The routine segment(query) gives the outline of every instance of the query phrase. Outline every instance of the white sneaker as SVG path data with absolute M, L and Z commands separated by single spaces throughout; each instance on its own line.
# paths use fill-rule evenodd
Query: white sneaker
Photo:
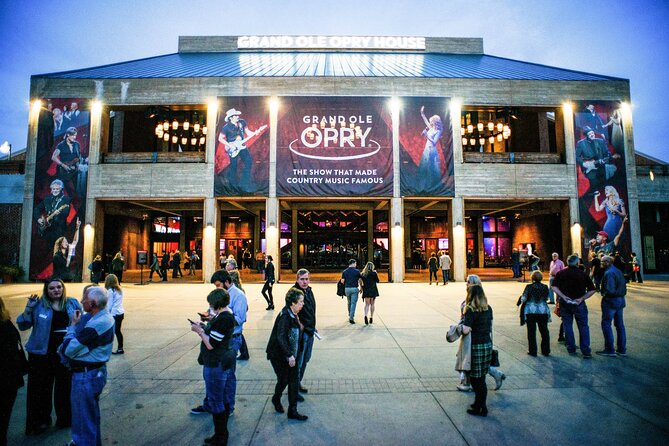
M 457 390 L 465 392 L 469 392 L 473 391 L 472 387 L 471 385 L 461 384 L 457 386 Z

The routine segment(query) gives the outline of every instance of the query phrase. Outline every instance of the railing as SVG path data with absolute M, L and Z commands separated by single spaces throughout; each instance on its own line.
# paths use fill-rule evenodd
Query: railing
M 508 163 L 531 164 L 561 164 L 560 154 L 548 153 L 520 152 L 463 152 L 464 162 L 475 163 Z
M 125 153 L 121 152 L 115 152 L 113 153 L 107 153 L 103 154 L 103 163 L 114 164 L 154 163 L 205 163 L 205 152 L 129 152 Z

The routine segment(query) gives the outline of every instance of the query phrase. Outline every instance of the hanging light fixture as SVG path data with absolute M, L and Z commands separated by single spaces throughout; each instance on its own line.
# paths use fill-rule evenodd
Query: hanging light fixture
M 163 130 L 165 131 L 169 130 L 170 123 L 169 125 L 169 123 L 166 119 L 163 123 Z
M 179 123 L 175 117 L 172 123 L 172 128 L 173 130 L 177 130 L 179 126 Z
M 182 136 L 181 140 L 181 144 L 184 145 L 186 145 L 188 141 L 187 137 L 183 136 Z
M 171 140 L 173 144 L 176 144 L 178 140 L 178 139 L 177 135 L 173 135 L 172 138 L 172 140 Z
M 470 146 L 470 150 L 476 147 L 483 153 L 485 145 L 490 144 L 490 150 L 494 152 L 494 145 L 498 142 L 502 142 L 510 137 L 511 133 L 511 128 L 501 117 L 499 111 L 463 111 L 461 117 L 461 130 L 463 146 Z M 503 115 L 508 117 L 508 113 L 504 112 Z
M 165 142 L 166 140 L 166 143 L 169 139 L 169 135 L 168 133 L 164 133 L 163 137 L 162 137 Z
M 189 121 L 187 120 L 189 119 L 186 119 L 183 124 L 183 128 L 186 132 L 189 129 L 190 125 Z
M 197 133 L 198 132 L 200 131 L 200 124 L 199 122 L 195 122 L 193 126 L 193 131 Z
M 202 130 L 202 134 L 205 135 L 207 135 L 208 130 L 207 126 L 203 126 Z
M 192 139 L 191 137 L 191 145 L 194 146 L 197 144 L 197 138 L 193 137 Z

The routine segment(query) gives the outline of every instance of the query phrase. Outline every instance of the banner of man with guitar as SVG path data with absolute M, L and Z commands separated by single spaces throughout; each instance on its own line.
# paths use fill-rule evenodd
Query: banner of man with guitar
M 34 280 L 45 280 L 57 273 L 63 280 L 81 280 L 81 263 L 83 246 L 74 242 L 78 237 L 78 221 L 85 221 L 85 209 L 88 162 L 90 113 L 82 106 L 86 102 L 81 99 L 48 99 L 40 112 L 38 134 L 34 190 L 33 225 L 31 248 L 30 278 Z M 76 247 L 69 255 L 65 268 L 54 268 L 54 260 L 66 244 Z
M 217 144 L 215 164 L 215 196 L 224 196 L 264 195 L 268 193 L 268 169 L 269 135 L 268 129 L 269 115 L 267 104 L 267 98 L 257 97 L 224 97 L 223 101 L 226 112 L 220 115 L 217 127 Z

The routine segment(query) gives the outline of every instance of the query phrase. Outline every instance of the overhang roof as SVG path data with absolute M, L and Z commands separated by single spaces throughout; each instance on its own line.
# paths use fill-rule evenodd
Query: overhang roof
M 230 77 L 377 77 L 434 78 L 559 81 L 601 81 L 622 80 L 618 78 L 564 69 L 481 54 L 402 53 L 394 52 L 320 52 L 286 51 L 282 52 L 227 52 L 177 53 L 95 67 L 63 72 L 35 75 L 34 78 L 60 79 L 132 79 Z

